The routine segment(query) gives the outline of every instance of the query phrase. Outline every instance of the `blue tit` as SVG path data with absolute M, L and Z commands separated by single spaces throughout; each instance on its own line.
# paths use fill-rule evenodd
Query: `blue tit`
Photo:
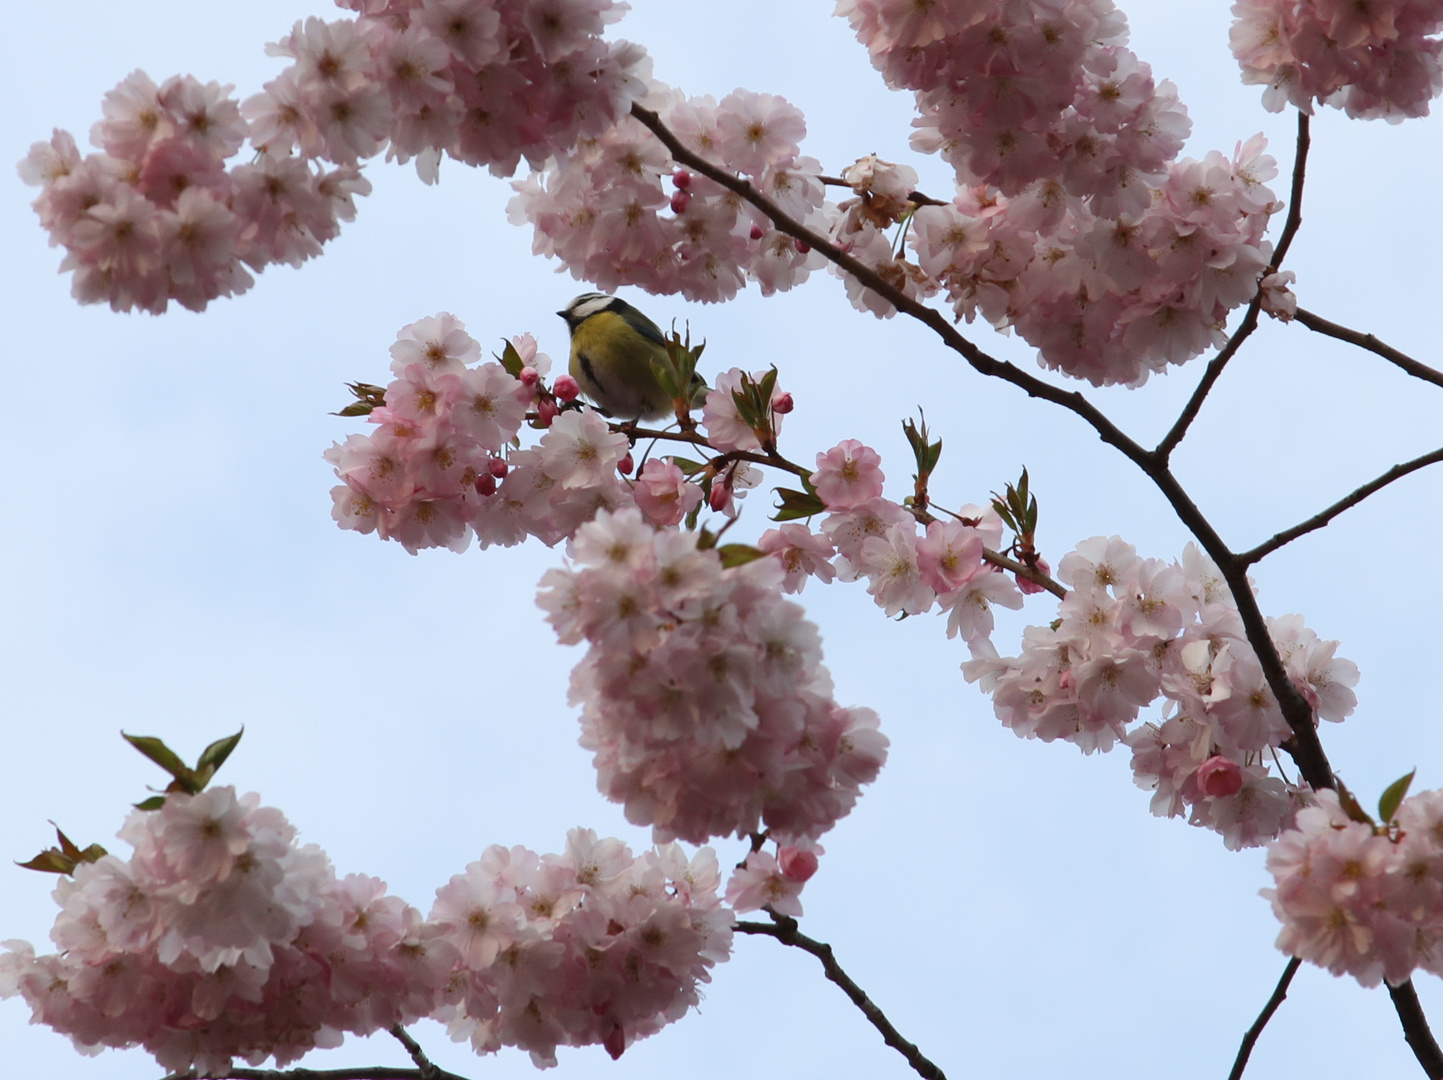
M 663 332 L 646 316 L 620 298 L 592 292 L 577 296 L 559 315 L 567 322 L 571 337 L 569 372 L 590 400 L 617 418 L 628 420 L 651 420 L 672 414 L 673 402 L 663 389 L 653 369 L 653 358 L 664 362 L 667 356 Z M 706 392 L 706 384 L 698 377 L 693 378 L 691 401 L 698 404 Z

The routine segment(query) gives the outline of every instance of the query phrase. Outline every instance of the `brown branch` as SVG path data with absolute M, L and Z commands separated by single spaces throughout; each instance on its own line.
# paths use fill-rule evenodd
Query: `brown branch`
M 1393 467 L 1305 521 L 1276 534 L 1268 540 L 1245 552 L 1239 553 L 1237 559 L 1245 565 L 1251 565 L 1277 549 L 1310 532 L 1323 527 L 1340 514 L 1361 502 L 1369 496 L 1400 478 L 1429 465 L 1443 461 L 1443 448 L 1434 451 Z
M 1251 1027 L 1245 1033 L 1228 1080 L 1240 1080 L 1250 1057 L 1253 1048 L 1263 1029 L 1286 997 L 1288 988 L 1301 963 L 1299 959 L 1295 957 L 1289 960 L 1273 993 Z
M 1171 428 L 1159 443 L 1155 452 L 1166 462 L 1177 445 L 1181 442 L 1227 363 L 1257 327 L 1262 300 L 1261 288 L 1250 301 L 1242 322 L 1220 351 L 1209 363 L 1198 385 Z M 1261 277 L 1266 277 L 1278 270 L 1301 225 L 1302 217 L 1301 211 L 1308 153 L 1310 148 L 1309 117 L 1300 111 L 1289 210 L 1273 260 Z
M 920 1052 L 916 1045 L 903 1038 L 882 1012 L 836 962 L 831 946 L 817 941 L 800 933 L 796 919 L 771 913 L 774 924 L 740 921 L 734 927 L 739 932 L 773 937 L 784 944 L 798 948 L 816 957 L 822 964 L 826 978 L 837 984 L 882 1036 L 886 1044 L 901 1053 L 911 1067 L 926 1080 L 946 1080 L 943 1071 Z
M 1219 567 L 1233 595 L 1249 641 L 1293 734 L 1286 749 L 1293 757 L 1303 778 L 1314 788 L 1335 786 L 1332 771 L 1318 736 L 1311 707 L 1291 683 L 1247 580 L 1245 564 L 1240 563 L 1168 468 L 1166 458 L 1137 444 L 1080 393 L 1065 391 L 1010 364 L 993 358 L 957 331 L 940 312 L 906 295 L 874 271 L 821 235 L 803 226 L 747 182 L 689 151 L 653 112 L 633 103 L 631 115 L 656 135 L 675 160 L 730 190 L 765 214 L 778 230 L 803 242 L 893 305 L 896 309 L 929 327 L 979 374 L 1009 382 L 1030 395 L 1063 407 L 1091 426 L 1101 440 L 1117 449 L 1149 477 L 1183 523 Z
M 440 1080 L 442 1073 L 440 1069 L 431 1062 L 420 1046 L 399 1023 L 389 1028 L 389 1033 L 401 1043 L 415 1063 L 424 1080 Z
M 429 1074 L 418 1068 L 364 1067 L 319 1070 L 304 1068 L 277 1070 L 250 1068 L 235 1068 L 216 1073 L 199 1074 L 193 1071 L 169 1075 L 163 1080 L 203 1080 L 236 1080 L 468 1080 L 461 1076 L 434 1067 Z
M 1353 330 L 1330 321 L 1303 309 L 1298 309 L 1294 317 L 1295 321 L 1316 332 L 1343 341 L 1379 355 L 1412 376 L 1439 386 L 1443 386 L 1443 374 L 1378 340 L 1374 335 Z
M 1405 1040 L 1409 1045 L 1429 1080 L 1443 1080 L 1443 1054 L 1433 1037 L 1412 983 L 1409 979 L 1396 987 L 1389 987 L 1389 992 L 1403 1027 Z

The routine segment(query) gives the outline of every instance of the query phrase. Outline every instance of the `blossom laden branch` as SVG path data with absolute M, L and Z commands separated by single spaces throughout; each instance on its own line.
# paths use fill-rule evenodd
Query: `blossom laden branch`
M 1219 352 L 1209 363 L 1198 385 L 1171 428 L 1157 446 L 1155 453 L 1167 462 L 1171 453 L 1183 439 L 1224 368 L 1257 327 L 1263 300 L 1261 284 L 1237 329 Z M 1301 210 L 1307 158 L 1311 143 L 1308 115 L 1300 111 L 1298 115 L 1298 130 L 1288 215 L 1271 263 L 1264 274 L 1264 278 L 1277 272 L 1301 225 Z
M 838 964 L 830 945 L 815 940 L 799 932 L 797 921 L 792 917 L 772 914 L 773 924 L 744 921 L 736 923 L 734 929 L 739 932 L 772 937 L 784 944 L 808 952 L 821 962 L 827 979 L 837 984 L 882 1036 L 886 1044 L 901 1053 L 911 1067 L 926 1080 L 947 1080 L 939 1067 L 923 1055 L 916 1045 L 903 1038 L 881 1010 Z
M 1334 787 L 1332 770 L 1316 732 L 1312 708 L 1292 684 L 1247 580 L 1246 570 L 1168 468 L 1165 456 L 1141 447 L 1078 391 L 1065 391 L 1006 362 L 995 359 L 957 331 L 940 312 L 907 295 L 876 272 L 822 236 L 799 223 L 749 183 L 693 153 L 663 124 L 656 113 L 633 103 L 631 115 L 653 132 L 678 162 L 735 193 L 766 215 L 778 230 L 809 246 L 902 312 L 931 328 L 949 348 L 961 355 L 977 373 L 1009 382 L 1032 396 L 1060 405 L 1087 423 L 1103 441 L 1117 449 L 1147 475 L 1218 566 L 1234 596 L 1249 641 L 1261 663 L 1268 684 L 1281 708 L 1294 737 L 1284 746 L 1296 762 L 1304 779 L 1315 788 Z
M 1271 553 L 1306 534 L 1326 526 L 1334 518 L 1395 481 L 1426 466 L 1443 461 L 1443 447 L 1397 465 L 1306 520 L 1275 535 L 1266 541 L 1247 551 L 1237 554 L 1237 560 L 1244 566 L 1252 565 Z
M 1245 1033 L 1228 1080 L 1241 1080 L 1254 1045 L 1272 1016 L 1285 999 L 1292 980 L 1301 965 L 1301 960 L 1295 957 L 1288 962 L 1274 991 L 1251 1027 Z
M 468 1078 L 432 1066 L 430 1072 L 417 1068 L 373 1067 L 343 1068 L 324 1070 L 301 1068 L 278 1070 L 251 1068 L 233 1068 L 217 1074 L 204 1074 L 207 1080 L 468 1080 Z M 170 1074 L 163 1080 L 200 1080 L 201 1074 L 190 1072 Z
M 1299 308 L 1295 315 L 1295 320 L 1311 330 L 1356 346 L 1379 355 L 1412 376 L 1439 386 L 1443 386 L 1443 373 L 1418 361 L 1381 341 L 1371 334 L 1356 331 L 1325 319 L 1309 311 Z

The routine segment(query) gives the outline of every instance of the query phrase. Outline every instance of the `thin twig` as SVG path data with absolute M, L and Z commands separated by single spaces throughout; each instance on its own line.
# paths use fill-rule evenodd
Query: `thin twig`
M 1276 534 L 1268 540 L 1245 552 L 1239 553 L 1237 559 L 1245 565 L 1251 565 L 1277 549 L 1310 532 L 1323 527 L 1339 514 L 1363 501 L 1367 497 L 1402 477 L 1429 465 L 1443 461 L 1443 448 L 1434 451 L 1393 467 L 1320 512 L 1292 527 Z
M 420 1046 L 399 1023 L 387 1029 L 405 1048 L 421 1073 L 424 1080 L 438 1080 L 441 1071 L 429 1059 Z
M 1294 317 L 1295 321 L 1316 332 L 1343 341 L 1379 355 L 1412 376 L 1439 386 L 1443 386 L 1443 374 L 1377 339 L 1374 335 L 1353 330 L 1332 322 L 1304 309 L 1298 309 Z
M 771 914 L 775 924 L 742 921 L 736 924 L 735 929 L 743 933 L 770 936 L 787 945 L 798 948 L 818 958 L 828 979 L 838 985 L 881 1035 L 887 1045 L 897 1050 L 917 1073 L 928 1080 L 945 1080 L 945 1074 L 937 1065 L 924 1056 L 916 1046 L 902 1037 L 882 1012 L 836 962 L 832 947 L 801 934 L 796 920 L 790 917 Z
M 1263 295 L 1260 288 L 1249 304 L 1242 322 L 1220 351 L 1208 364 L 1198 385 L 1169 431 L 1159 443 L 1155 452 L 1166 462 L 1175 448 L 1183 439 L 1224 368 L 1243 343 L 1257 328 Z M 1278 270 L 1301 225 L 1302 219 L 1301 211 L 1308 154 L 1311 142 L 1308 116 L 1300 111 L 1298 115 L 1298 129 L 1289 210 L 1272 262 L 1264 272 L 1263 278 Z
M 1147 475 L 1222 572 L 1235 600 L 1246 634 L 1293 735 L 1286 748 L 1298 765 L 1300 773 L 1314 789 L 1335 786 L 1332 771 L 1316 731 L 1312 708 L 1292 684 L 1247 580 L 1246 571 L 1168 468 L 1166 458 L 1137 444 L 1080 393 L 1066 391 L 989 355 L 957 331 L 940 312 L 906 295 L 864 264 L 815 231 L 806 228 L 750 184 L 687 149 L 654 112 L 633 103 L 631 115 L 654 133 L 677 161 L 738 195 L 766 215 L 778 230 L 803 242 L 904 313 L 934 330 L 946 346 L 960 354 L 978 374 L 1007 381 L 1030 395 L 1064 407 L 1092 427 L 1102 441 L 1116 448 Z
M 1443 1054 L 1433 1037 L 1412 983 L 1410 979 L 1396 987 L 1389 987 L 1389 992 L 1403 1027 L 1405 1039 L 1430 1080 L 1443 1080 Z
M 1299 959 L 1295 957 L 1289 960 L 1273 993 L 1251 1027 L 1245 1033 L 1228 1080 L 1240 1080 L 1247 1064 L 1254 1045 L 1266 1025 L 1286 997 L 1288 988 L 1301 963 Z

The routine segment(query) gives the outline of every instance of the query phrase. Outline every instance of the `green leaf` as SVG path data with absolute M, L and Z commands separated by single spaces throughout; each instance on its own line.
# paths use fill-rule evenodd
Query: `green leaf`
M 825 512 L 825 504 L 812 492 L 801 492 L 790 489 L 778 488 L 775 492 L 779 500 L 776 507 L 777 512 L 771 520 L 782 522 L 810 517 Z
M 511 376 L 518 377 L 524 366 L 522 359 L 511 341 L 503 339 L 503 352 L 495 358 Z
M 367 402 L 356 402 L 330 414 L 341 417 L 349 417 L 366 416 L 373 410 L 374 406 Z
M 141 802 L 133 805 L 135 808 L 144 811 L 152 811 L 157 810 L 163 807 L 166 801 L 164 796 L 158 795 L 146 799 Z
M 1395 781 L 1386 788 L 1380 797 L 1378 806 L 1380 818 L 1386 823 L 1391 823 L 1416 774 L 1416 768 L 1407 774 Z
M 133 736 L 122 732 L 122 737 L 149 759 L 158 765 L 178 781 L 190 776 L 191 771 L 174 752 L 169 749 L 159 737 Z
M 747 564 L 765 557 L 767 553 L 753 546 L 739 543 L 732 543 L 718 546 L 717 550 L 724 568 L 731 568 Z
M 690 476 L 702 471 L 707 468 L 707 464 L 678 456 L 672 455 L 669 459 L 685 474 Z
M 1342 782 L 1337 780 L 1337 789 L 1340 805 L 1350 820 L 1372 826 L 1377 825 Z
M 196 771 L 201 772 L 209 771 L 209 775 L 213 775 L 231 754 L 243 735 L 244 728 L 231 736 L 214 741 L 202 752 L 197 762 Z
M 69 875 L 73 872 L 76 862 L 53 848 L 42 852 L 29 861 L 15 863 L 20 867 L 37 871 Z

